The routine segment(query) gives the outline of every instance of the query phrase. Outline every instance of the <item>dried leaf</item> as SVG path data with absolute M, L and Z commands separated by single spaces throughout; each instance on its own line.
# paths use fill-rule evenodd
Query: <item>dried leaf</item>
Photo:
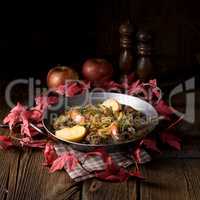
M 47 165 L 51 165 L 54 161 L 55 159 L 56 161 L 57 155 L 55 151 L 54 146 L 52 143 L 47 143 L 45 146 L 44 155 L 45 159 L 45 163 L 43 164 Z
M 155 79 L 151 79 L 153 80 L 149 80 L 149 84 L 154 88 L 158 87 L 157 86 L 157 80 Z
M 114 173 L 110 170 L 106 169 L 105 171 L 100 172 L 96 172 L 95 174 L 97 178 L 108 181 L 115 182 L 120 182 L 127 181 L 127 180 L 129 176 L 128 172 L 123 168 L 121 167 L 117 169 L 119 170 L 118 171 Z
M 138 80 L 134 82 L 129 86 L 128 93 L 130 95 L 134 95 L 138 96 L 138 95 L 146 99 L 148 99 L 148 93 L 144 86 L 144 84 L 139 80 Z
M 179 137 L 168 131 L 164 131 L 166 132 L 162 132 L 160 135 L 160 138 L 163 143 L 167 144 L 172 147 L 176 149 L 177 150 L 181 150 L 181 139 Z
M 19 103 L 17 103 L 17 104 L 3 120 L 4 124 L 9 124 L 10 129 L 12 129 L 16 124 L 20 124 L 21 126 L 21 135 L 23 136 L 25 135 L 29 137 L 32 137 L 38 134 L 38 132 L 37 132 L 30 127 L 29 124 L 30 122 L 39 123 L 42 119 L 43 113 L 47 106 L 55 103 L 58 101 L 57 97 L 50 97 L 40 96 L 36 98 L 36 107 L 31 108 L 28 110 L 26 106 L 24 106 Z
M 156 141 L 155 139 L 151 138 L 152 139 L 148 138 L 144 138 L 146 139 L 143 139 L 143 143 L 146 148 L 153 151 L 161 153 L 157 146 Z
M 26 146 L 24 147 L 39 148 L 45 148 L 45 146 L 47 142 L 47 140 L 34 140 L 29 137 L 25 137 L 21 139 L 20 143 L 22 146 L 22 147 Z
M 132 172 L 129 172 L 129 175 L 133 177 L 135 177 L 141 179 L 146 179 L 144 177 L 138 169 Z
M 152 95 L 151 99 L 154 100 L 154 98 L 156 102 L 160 97 L 161 94 L 157 87 L 157 80 L 155 79 L 151 80 L 150 79 L 149 83 L 151 87 L 151 91 Z
M 66 166 L 67 170 L 71 171 L 74 170 L 78 163 L 78 161 L 75 155 L 71 153 L 64 153 L 55 160 L 54 161 L 49 171 L 51 173 L 56 172 L 54 171 L 60 170 L 64 167 Z
M 4 119 L 3 122 L 5 124 L 9 124 L 10 129 L 11 128 L 19 122 L 21 121 L 21 118 L 20 117 L 22 112 L 25 112 L 27 108 L 26 107 L 22 105 L 18 102 L 17 104 Z
M 113 81 L 107 81 L 105 82 L 100 86 L 103 88 L 103 89 L 111 91 L 120 91 L 121 88 L 122 90 L 122 85 L 119 84 Z
M 48 97 L 44 95 L 40 96 L 39 96 L 35 98 L 36 107 L 32 108 L 32 110 L 37 110 L 41 112 L 42 113 L 43 113 L 45 109 L 46 109 L 48 105 L 52 105 L 57 103 L 58 101 L 58 97 L 54 96 L 50 96 Z
M 28 111 L 30 112 L 30 117 L 29 117 L 31 121 L 33 121 L 37 123 L 41 121 L 42 121 L 43 115 L 43 113 L 40 109 L 39 111 L 40 107 L 39 109 L 40 106 L 36 106 L 30 109 L 32 110 Z
M 91 156 L 100 156 L 103 161 L 105 165 L 105 170 L 101 171 L 99 171 L 95 172 L 96 177 L 97 177 L 100 179 L 115 182 L 123 181 L 127 180 L 129 175 L 125 169 L 121 167 L 119 167 L 113 162 L 112 157 L 102 148 L 98 148 L 100 149 L 97 149 L 93 152 L 86 153 L 86 159 Z
M 141 150 L 139 146 L 138 148 L 134 149 L 133 154 L 133 156 L 135 160 L 137 163 L 141 163 L 141 158 L 140 153 L 141 155 Z
M 56 92 L 62 95 L 69 96 L 71 97 L 72 96 L 83 93 L 86 90 L 90 88 L 90 82 L 84 83 L 86 82 L 81 83 L 77 82 L 72 81 L 74 82 L 67 83 L 66 85 L 61 85 L 55 89 L 55 93 Z
M 32 137 L 31 132 L 29 128 L 29 121 L 28 120 L 30 116 L 29 112 L 23 111 L 25 112 L 21 112 L 20 117 L 21 120 L 19 121 L 22 121 L 21 128 L 21 133 L 22 135 L 26 135 L 30 137 Z
M 158 103 L 158 104 L 155 105 L 155 109 L 157 110 L 159 114 L 164 116 L 169 119 L 169 118 L 173 113 L 172 109 L 170 108 L 164 100 L 160 100 Z
M 0 149 L 7 149 L 13 146 L 12 139 L 11 141 L 10 137 L 2 135 L 0 135 Z

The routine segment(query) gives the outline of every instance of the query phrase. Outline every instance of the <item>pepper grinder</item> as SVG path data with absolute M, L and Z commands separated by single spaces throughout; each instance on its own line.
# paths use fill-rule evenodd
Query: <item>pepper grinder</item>
M 151 55 L 152 49 L 150 43 L 151 39 L 151 35 L 144 31 L 139 31 L 137 35 L 137 39 L 139 43 L 138 42 L 137 49 L 138 56 L 139 58 L 137 64 L 137 75 L 140 80 L 144 82 L 148 82 L 152 75 L 152 70 L 153 68 L 151 60 Z
M 129 74 L 132 70 L 133 64 L 133 57 L 132 46 L 132 42 L 133 28 L 129 20 L 128 19 L 125 23 L 121 24 L 119 28 L 120 38 L 120 48 L 119 65 L 120 69 L 122 78 L 125 75 Z

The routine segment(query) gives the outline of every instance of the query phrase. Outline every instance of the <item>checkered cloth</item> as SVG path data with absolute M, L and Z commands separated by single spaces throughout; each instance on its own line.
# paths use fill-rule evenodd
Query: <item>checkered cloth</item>
M 78 164 L 77 165 L 74 170 L 70 171 L 65 166 L 65 169 L 69 175 L 73 180 L 77 182 L 81 181 L 95 177 L 95 173 L 93 173 L 93 172 L 106 169 L 103 160 L 98 156 L 92 156 L 88 157 L 85 161 L 85 153 L 83 152 L 77 151 L 73 149 L 68 145 L 61 143 L 58 144 L 55 144 L 55 149 L 58 156 L 62 155 L 64 153 L 70 153 L 75 154 L 77 158 L 82 165 Z M 109 154 L 116 165 L 122 167 L 126 168 L 131 165 L 135 163 L 134 159 L 132 155 L 127 155 L 127 152 L 117 152 L 113 153 L 109 153 Z M 150 161 L 151 159 L 150 155 L 143 149 L 139 152 L 140 154 L 140 164 L 142 164 Z

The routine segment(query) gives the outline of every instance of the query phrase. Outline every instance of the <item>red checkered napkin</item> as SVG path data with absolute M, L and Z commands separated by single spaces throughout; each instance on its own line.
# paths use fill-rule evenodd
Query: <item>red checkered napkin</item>
M 55 149 L 58 156 L 60 156 L 64 153 L 70 153 L 75 154 L 77 158 L 82 165 L 78 163 L 74 170 L 68 170 L 65 166 L 65 169 L 69 175 L 73 180 L 77 182 L 85 180 L 90 178 L 95 177 L 95 173 L 93 173 L 93 172 L 105 169 L 105 165 L 102 159 L 98 156 L 92 156 L 88 157 L 85 161 L 85 153 L 73 149 L 68 145 L 62 144 L 64 143 L 60 143 L 55 145 Z M 112 158 L 112 159 L 117 166 L 120 166 L 125 168 L 135 163 L 134 159 L 132 155 L 127 155 L 127 152 L 116 152 L 114 153 L 109 153 L 109 154 Z M 139 156 L 140 158 L 139 163 L 142 164 L 150 161 L 151 159 L 150 155 L 143 149 L 139 152 Z

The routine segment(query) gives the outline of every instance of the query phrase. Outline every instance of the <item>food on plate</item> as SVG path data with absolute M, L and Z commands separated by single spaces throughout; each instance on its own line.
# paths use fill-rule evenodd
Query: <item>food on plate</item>
M 118 143 L 139 138 L 145 133 L 145 128 L 144 123 L 145 119 L 145 115 L 142 113 L 129 106 L 122 105 L 114 99 L 108 99 L 103 102 L 95 105 L 90 104 L 80 107 L 77 106 L 69 108 L 63 113 L 55 119 L 53 123 L 53 127 L 55 130 L 55 135 L 62 140 L 92 144 L 109 144 Z
M 109 100 L 105 100 L 102 105 L 108 108 L 111 108 L 113 112 L 116 112 L 120 110 L 121 109 L 121 105 L 115 100 L 113 99 L 107 99 Z
M 67 140 L 75 142 L 77 142 L 83 139 L 86 134 L 86 128 L 83 126 L 78 125 L 71 127 L 67 127 L 63 129 L 59 130 L 55 132 L 55 135 L 62 140 Z

